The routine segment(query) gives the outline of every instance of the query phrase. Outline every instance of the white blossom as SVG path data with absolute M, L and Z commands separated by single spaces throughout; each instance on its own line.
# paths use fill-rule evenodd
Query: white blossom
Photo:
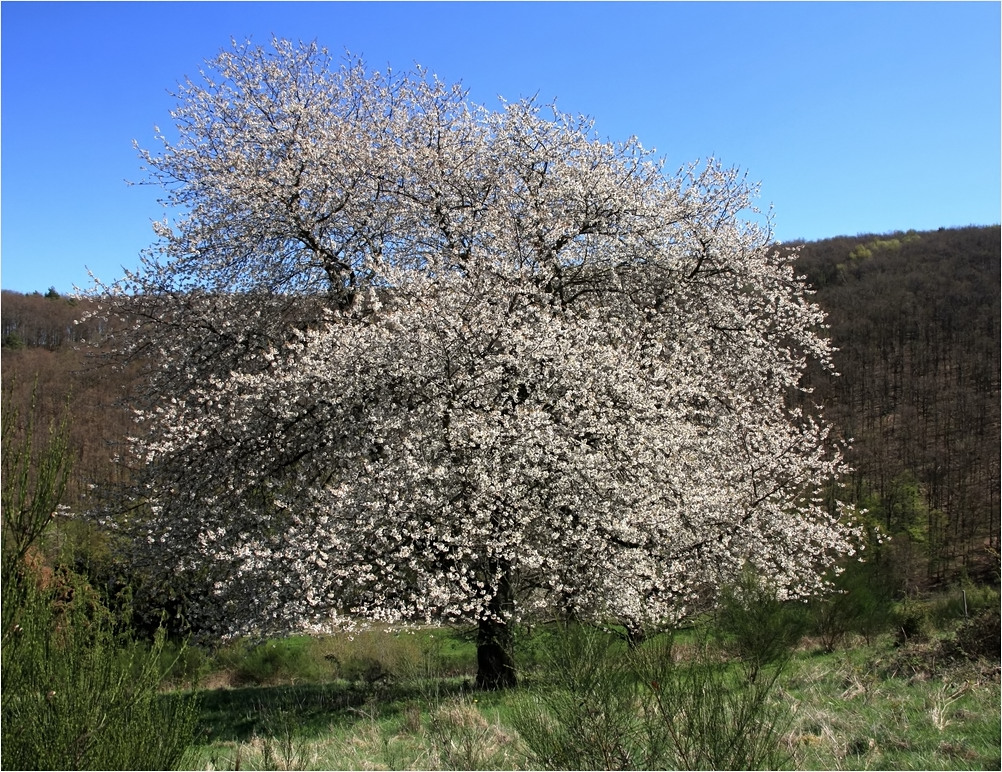
M 164 185 L 176 219 L 157 223 L 158 244 L 115 295 L 140 322 L 121 347 L 149 364 L 148 404 L 138 405 L 135 453 L 144 463 L 141 492 L 152 504 L 147 564 L 174 582 L 203 583 L 202 620 L 229 632 L 283 630 L 351 621 L 474 621 L 552 611 L 587 618 L 663 623 L 699 610 L 749 563 L 792 597 L 815 591 L 827 566 L 853 548 L 857 531 L 822 501 L 822 488 L 844 470 L 839 444 L 821 414 L 805 415 L 787 405 L 808 360 L 830 364 L 823 315 L 755 216 L 755 189 L 737 172 L 711 160 L 672 173 L 635 139 L 614 143 L 597 139 L 589 121 L 523 100 L 490 112 L 426 73 L 370 73 L 356 60 L 335 68 L 324 50 L 275 41 L 273 52 L 240 45 L 208 64 L 203 82 L 183 84 L 173 114 L 179 139 L 143 156 L 153 180 Z M 512 603 L 497 604 L 507 581 Z

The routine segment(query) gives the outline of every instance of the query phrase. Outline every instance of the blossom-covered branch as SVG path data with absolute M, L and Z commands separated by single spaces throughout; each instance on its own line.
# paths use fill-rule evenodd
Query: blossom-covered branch
M 271 51 L 238 45 L 209 64 L 201 82 L 184 84 L 174 116 L 179 139 L 143 156 L 153 179 L 164 185 L 176 222 L 164 222 L 143 269 L 126 277 L 117 297 L 142 319 L 121 343 L 122 356 L 141 355 L 151 368 L 134 452 L 145 462 L 139 493 L 149 502 L 145 544 L 150 569 L 211 587 L 200 620 L 225 632 L 270 632 L 357 619 L 478 623 L 483 652 L 483 685 L 505 685 L 515 678 L 506 648 L 511 622 L 538 612 L 643 625 L 681 619 L 749 564 L 790 595 L 814 592 L 833 559 L 853 550 L 854 530 L 822 504 L 821 487 L 842 472 L 841 450 L 825 422 L 787 406 L 808 360 L 829 361 L 823 316 L 754 216 L 755 189 L 737 172 L 712 161 L 671 173 L 634 138 L 620 144 L 597 139 L 590 122 L 525 100 L 489 111 L 425 73 L 370 73 L 356 60 L 337 68 L 323 49 L 275 41 Z

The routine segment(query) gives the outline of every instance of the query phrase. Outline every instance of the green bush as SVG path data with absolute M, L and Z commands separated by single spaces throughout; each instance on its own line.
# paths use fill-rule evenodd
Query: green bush
M 671 637 L 666 635 L 638 651 L 633 666 L 645 688 L 644 697 L 645 768 L 667 769 L 778 769 L 788 761 L 788 754 L 780 740 L 792 721 L 792 713 L 774 697 L 775 687 L 789 659 L 784 656 L 766 662 L 760 660 L 755 679 L 748 678 L 749 670 L 727 664 L 706 636 L 699 635 L 686 652 L 678 652 Z
M 38 588 L 35 576 L 15 573 L 3 588 L 4 621 L 2 653 L 2 766 L 7 769 L 172 769 L 184 766 L 198 716 L 197 698 L 189 694 L 164 695 L 159 689 L 166 671 L 160 663 L 166 637 L 161 631 L 150 646 L 115 633 L 111 616 L 95 611 L 85 587 L 73 586 L 68 596 Z
M 966 608 L 967 616 L 973 617 L 986 610 L 998 610 L 1000 606 L 1000 594 L 997 587 L 979 586 L 971 584 L 961 588 L 962 598 L 966 597 Z
M 459 633 L 445 629 L 406 631 L 389 631 L 373 629 L 356 632 L 352 635 L 340 634 L 317 639 L 317 649 L 331 666 L 335 675 L 346 680 L 373 683 L 390 680 L 415 684 L 450 677 L 471 675 L 476 670 L 476 647 Z
M 683 646 L 677 646 L 673 635 L 662 635 L 631 649 L 613 636 L 584 628 L 570 627 L 556 638 L 546 672 L 539 687 L 522 696 L 513 707 L 512 722 L 523 740 L 531 767 L 551 769 L 726 769 L 778 768 L 787 759 L 780 740 L 791 716 L 772 696 L 785 659 L 761 664 L 753 681 L 746 669 L 729 664 L 710 636 L 701 632 Z
M 972 659 L 984 658 L 998 661 L 1002 647 L 1002 615 L 997 607 L 983 609 L 980 613 L 967 621 L 956 632 L 955 645 L 963 654 Z
M 362 630 L 350 635 L 345 633 L 317 636 L 296 636 L 263 640 L 242 639 L 229 641 L 207 654 L 196 648 L 188 648 L 172 671 L 171 680 L 176 683 L 189 683 L 213 673 L 224 674 L 231 685 L 272 685 L 329 681 L 339 679 L 371 685 L 390 681 L 415 685 L 442 678 L 472 674 L 475 670 L 476 646 L 445 629 L 409 631 Z
M 165 674 L 165 682 L 177 688 L 196 688 L 208 674 L 211 668 L 211 661 L 205 650 L 197 646 L 174 640 L 168 638 L 159 651 L 160 667 Z
M 736 657 L 744 664 L 750 681 L 754 681 L 764 667 L 787 659 L 802 638 L 808 624 L 803 604 L 780 601 L 775 591 L 750 572 L 746 572 L 737 583 L 724 590 L 715 614 L 714 632 L 724 651 Z
M 161 695 L 160 688 L 166 669 L 161 662 L 165 641 L 163 629 L 157 632 L 151 647 L 133 640 L 122 620 L 111 613 L 99 594 L 79 575 L 44 558 L 54 516 L 65 490 L 71 461 L 67 420 L 50 426 L 47 435 L 38 432 L 36 390 L 24 416 L 5 387 L 2 397 L 2 474 L 0 478 L 0 512 L 2 516 L 2 612 L 0 616 L 0 664 L 4 684 L 0 701 L 0 732 L 3 736 L 0 765 L 16 769 L 168 769 L 183 766 L 198 714 L 194 695 Z
M 640 768 L 638 741 L 641 731 L 640 717 L 636 708 L 636 680 L 628 665 L 625 645 L 612 635 L 589 628 L 569 624 L 558 633 L 549 635 L 551 646 L 544 658 L 544 670 L 537 688 L 516 702 L 512 715 L 513 723 L 529 750 L 530 762 L 534 767 L 546 769 L 621 769 Z
M 862 563 L 854 560 L 845 566 L 845 570 L 834 579 L 832 592 L 825 596 L 812 599 L 808 606 L 809 631 L 820 637 L 824 649 L 829 652 L 834 651 L 850 633 L 861 635 L 870 643 L 877 634 L 887 630 L 894 622 L 892 597 L 887 582 L 882 580 L 879 566 L 875 563 Z
M 393 673 L 382 660 L 376 657 L 361 655 L 357 655 L 342 663 L 339 669 L 340 676 L 346 680 L 354 682 L 363 682 L 367 684 L 373 684 L 386 681 L 393 677 Z
M 424 658 L 421 643 L 416 635 L 375 630 L 364 630 L 351 635 L 342 634 L 330 636 L 317 640 L 315 655 L 326 661 L 332 676 L 352 682 L 360 682 L 370 685 L 391 680 L 404 680 L 411 678 L 431 677 L 439 673 L 430 654 Z
M 288 638 L 260 641 L 241 640 L 232 642 L 219 650 L 215 658 L 218 667 L 231 671 L 233 685 L 270 685 L 278 683 L 302 682 L 323 680 L 330 677 L 330 668 L 313 654 L 309 637 L 297 636 Z
M 893 614 L 893 622 L 896 641 L 900 645 L 910 642 L 919 642 L 927 640 L 930 635 L 931 625 L 927 608 L 915 603 L 906 603 Z

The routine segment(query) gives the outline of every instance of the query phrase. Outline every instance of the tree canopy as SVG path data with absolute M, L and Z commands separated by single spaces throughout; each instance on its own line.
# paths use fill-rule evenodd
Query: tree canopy
M 424 72 L 372 73 L 354 59 L 337 66 L 321 47 L 274 41 L 271 49 L 234 45 L 179 88 L 175 138 L 143 156 L 177 218 L 157 224 L 158 240 L 139 270 L 105 293 L 138 321 L 117 339 L 119 354 L 151 363 L 134 451 L 141 466 L 134 495 L 147 504 L 141 542 L 150 571 L 203 594 L 202 621 L 224 632 L 268 632 L 357 620 L 470 622 L 480 628 L 482 686 L 514 682 L 507 646 L 510 623 L 535 613 L 620 621 L 632 627 L 671 622 L 712 601 L 718 588 L 750 566 L 790 596 L 813 592 L 834 560 L 854 550 L 856 530 L 823 501 L 824 486 L 843 472 L 841 448 L 819 411 L 795 406 L 807 362 L 830 366 L 823 315 L 764 226 L 753 222 L 755 190 L 740 173 L 711 160 L 670 173 L 636 138 L 618 143 L 598 139 L 590 122 L 526 100 L 488 110 Z

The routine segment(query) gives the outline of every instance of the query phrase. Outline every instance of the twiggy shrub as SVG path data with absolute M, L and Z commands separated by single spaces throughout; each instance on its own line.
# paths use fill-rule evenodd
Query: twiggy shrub
M 350 681 L 372 684 L 393 680 L 406 679 L 423 671 L 423 662 L 420 641 L 413 635 L 391 633 L 380 630 L 369 630 L 356 633 L 352 636 L 336 635 L 323 639 L 321 647 L 322 655 L 331 668 L 334 676 Z
M 0 625 L 0 655 L 3 683 L 0 701 L 0 732 L 3 736 L 1 766 L 8 769 L 170 769 L 182 766 L 198 714 L 194 696 L 165 696 L 158 691 L 167 669 L 160 664 L 166 638 L 161 628 L 150 649 L 115 627 L 119 622 L 85 580 L 66 569 L 53 570 L 41 552 L 64 491 L 71 462 L 66 422 L 51 426 L 47 437 L 37 432 L 35 391 L 24 419 L 5 388 L 2 397 L 0 505 L 2 520 L 2 609 Z
M 972 659 L 982 658 L 995 660 L 999 657 L 1002 644 L 1000 611 L 997 607 L 982 610 L 978 615 L 965 622 L 957 631 L 955 638 L 955 648 L 966 656 Z
M 160 666 L 165 674 L 165 684 L 177 689 L 191 688 L 195 689 L 210 672 L 211 664 L 209 657 L 205 650 L 195 645 L 168 639 L 160 650 Z
M 551 769 L 734 769 L 777 768 L 786 760 L 780 739 L 790 717 L 772 695 L 783 663 L 759 663 L 754 680 L 749 679 L 747 670 L 729 663 L 707 635 L 701 634 L 681 652 L 672 635 L 661 636 L 631 650 L 609 636 L 591 630 L 568 628 L 565 634 L 556 638 L 542 686 L 521 698 L 513 710 L 513 723 L 524 742 L 530 766 Z
M 900 646 L 910 642 L 921 642 L 929 639 L 931 627 L 927 609 L 918 604 L 906 603 L 892 615 L 896 641 Z
M 875 564 L 854 562 L 847 564 L 844 572 L 835 578 L 833 591 L 828 595 L 813 599 L 809 606 L 810 613 L 811 631 L 819 637 L 825 650 L 832 653 L 851 634 L 861 634 L 869 643 L 878 634 L 888 629 L 894 624 L 893 604 L 888 580 L 883 578 Z
M 739 659 L 743 663 L 750 681 L 755 681 L 764 667 L 782 662 L 789 657 L 807 629 L 806 611 L 803 605 L 781 601 L 774 590 L 762 582 L 752 572 L 745 572 L 737 583 L 723 591 L 715 616 L 714 632 L 724 651 Z
M 531 766 L 548 769 L 620 769 L 639 768 L 638 742 L 641 732 L 641 715 L 637 708 L 636 681 L 628 662 L 624 645 L 610 635 L 588 628 L 568 625 L 561 633 L 552 636 L 552 647 L 543 658 L 545 671 L 538 688 L 515 703 L 512 719 L 527 748 Z
M 51 525 L 66 489 L 72 462 L 69 440 L 68 417 L 64 416 L 60 424 L 51 423 L 45 435 L 37 424 L 37 381 L 24 413 L 13 397 L 14 389 L 13 383 L 2 390 L 0 414 L 0 517 L 2 524 L 2 565 L 0 577 L 5 585 L 13 580 L 32 550 L 42 542 Z
M 632 665 L 643 685 L 641 695 L 644 731 L 644 768 L 705 769 L 778 769 L 788 760 L 781 739 L 791 720 L 790 713 L 772 696 L 787 659 L 778 657 L 768 662 L 758 659 L 753 672 L 722 660 L 720 653 L 705 636 L 700 636 L 689 648 L 684 657 L 677 656 L 673 639 L 666 635 L 635 652 Z
M 56 609 L 51 592 L 38 588 L 33 577 L 21 575 L 8 580 L 3 591 L 3 606 L 13 605 L 16 611 L 4 617 L 2 656 L 2 766 L 7 769 L 171 769 L 183 767 L 198 716 L 196 700 L 193 695 L 165 695 L 159 689 L 166 670 L 160 663 L 165 640 L 162 630 L 150 646 L 115 635 L 109 616 L 95 614 L 81 588 Z
M 1000 600 L 998 591 L 994 588 L 985 586 L 981 587 L 966 583 L 929 597 L 924 604 L 929 621 L 936 629 L 948 627 L 961 620 L 967 621 L 976 617 L 985 609 L 998 609 Z

